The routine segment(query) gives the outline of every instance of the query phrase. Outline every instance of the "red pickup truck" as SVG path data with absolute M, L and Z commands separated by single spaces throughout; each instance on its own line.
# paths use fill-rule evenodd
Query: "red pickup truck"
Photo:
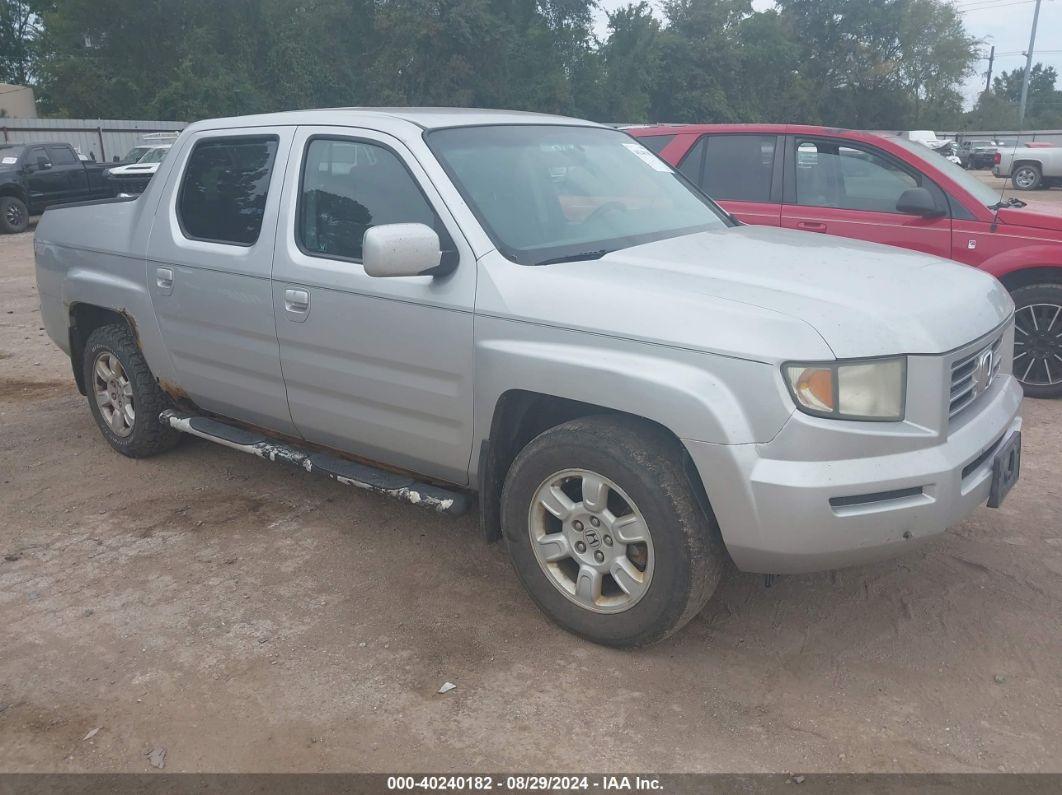
M 677 169 L 742 222 L 833 234 L 914 249 L 957 260 L 993 273 L 1009 290 L 1017 307 L 1014 372 L 1030 397 L 1062 396 L 1062 211 L 1043 205 L 1037 207 L 1015 199 L 1001 200 L 1000 193 L 928 148 L 902 138 L 841 129 L 794 125 L 672 125 L 632 128 L 626 131 Z

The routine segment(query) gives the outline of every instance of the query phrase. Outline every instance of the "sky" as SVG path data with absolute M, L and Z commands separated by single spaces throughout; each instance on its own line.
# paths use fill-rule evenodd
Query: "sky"
M 1035 4 L 1035 0 L 948 0 L 959 10 L 969 35 L 981 40 L 984 58 L 976 67 L 976 74 L 969 78 L 962 89 L 967 107 L 971 107 L 984 86 L 988 51 L 993 44 L 996 48 L 995 75 L 1001 71 L 1024 67 L 1025 60 L 1022 54 L 1027 48 Z M 1062 76 L 1062 0 L 1042 0 L 1033 61 L 1053 66 Z M 599 0 L 595 29 L 599 37 L 605 36 L 607 20 L 605 12 L 628 4 L 633 0 Z M 754 9 L 761 10 L 773 6 L 772 0 L 753 0 Z M 658 2 L 650 0 L 654 7 L 660 7 Z M 1057 86 L 1062 88 L 1062 79 Z

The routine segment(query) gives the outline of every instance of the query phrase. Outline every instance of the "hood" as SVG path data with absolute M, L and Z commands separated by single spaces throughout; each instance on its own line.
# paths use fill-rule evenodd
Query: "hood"
M 1062 213 L 1055 206 L 1030 201 L 1025 208 L 1011 207 L 1001 208 L 998 213 L 999 220 L 1006 224 L 1026 226 L 1062 232 Z
M 512 266 L 525 272 L 515 276 L 508 269 L 490 268 L 493 281 L 479 285 L 484 303 L 476 308 L 524 319 L 769 362 L 791 359 L 820 359 L 945 352 L 969 343 L 1001 324 L 1013 312 L 1010 297 L 994 277 L 968 266 L 907 250 L 811 233 L 744 225 L 695 234 L 629 248 L 596 260 L 534 267 Z

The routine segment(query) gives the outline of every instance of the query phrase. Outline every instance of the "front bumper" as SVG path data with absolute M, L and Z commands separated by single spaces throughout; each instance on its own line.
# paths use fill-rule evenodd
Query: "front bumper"
M 1000 378 L 982 398 L 976 411 L 960 427 L 913 451 L 895 451 L 895 439 L 884 433 L 876 440 L 872 432 L 863 437 L 859 456 L 835 460 L 792 460 L 794 435 L 808 450 L 816 446 L 815 427 L 796 414 L 786 429 L 768 444 L 722 445 L 683 440 L 704 483 L 730 555 L 740 570 L 765 573 L 801 573 L 866 563 L 900 554 L 944 532 L 988 500 L 992 477 L 992 454 L 1021 424 L 1019 410 L 1022 394 L 1018 381 L 1008 375 Z M 874 456 L 876 448 L 888 452 Z M 784 457 L 772 453 L 786 451 Z

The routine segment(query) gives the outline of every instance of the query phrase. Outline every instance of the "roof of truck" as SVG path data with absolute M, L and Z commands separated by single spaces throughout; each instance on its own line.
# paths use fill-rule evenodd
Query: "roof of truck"
M 562 116 L 520 111 L 468 108 L 422 107 L 350 107 L 346 108 L 314 109 L 206 120 L 194 123 L 189 129 L 197 130 L 242 127 L 306 125 L 363 126 L 371 121 L 373 129 L 383 129 L 387 126 L 407 127 L 411 125 L 422 130 L 481 125 L 534 124 L 555 124 L 597 126 L 593 122 Z

